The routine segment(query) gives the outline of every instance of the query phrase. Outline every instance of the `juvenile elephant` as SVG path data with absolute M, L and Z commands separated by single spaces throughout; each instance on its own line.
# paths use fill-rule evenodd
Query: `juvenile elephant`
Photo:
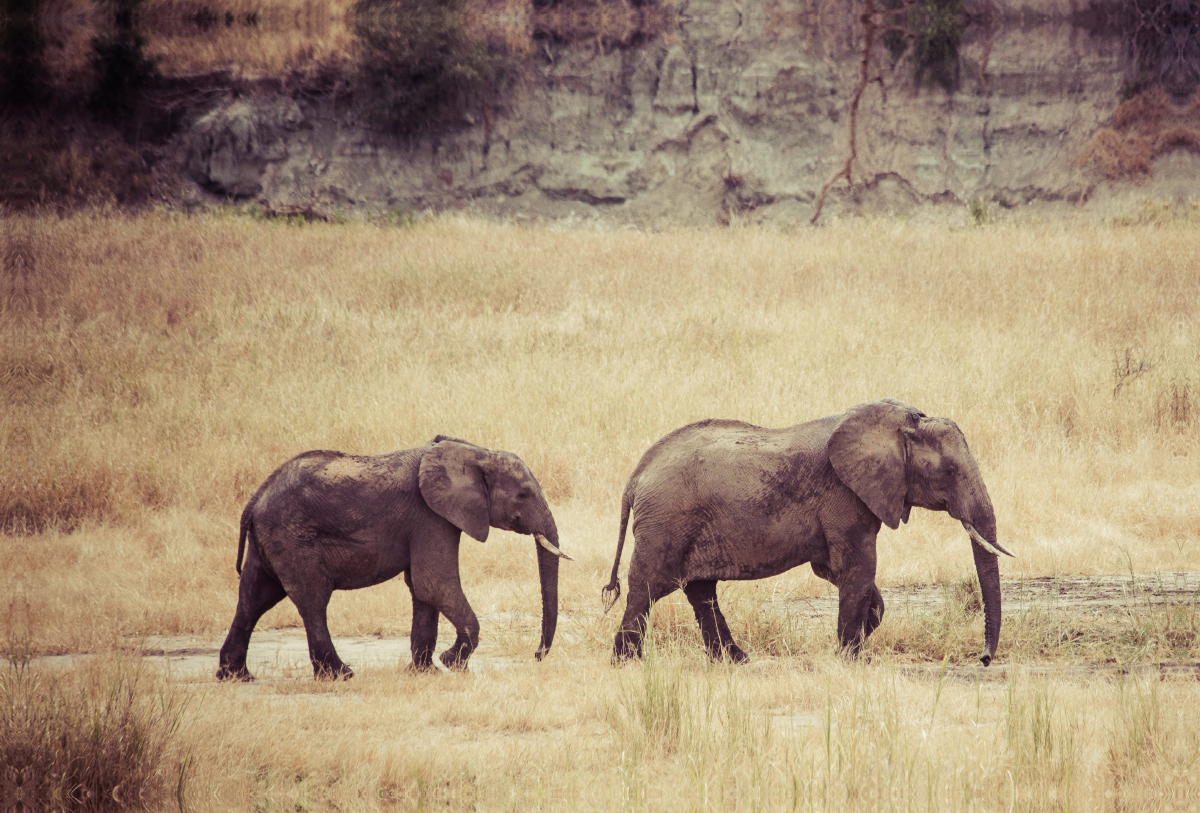
M 411 665 L 418 670 L 432 669 L 439 611 L 456 627 L 457 640 L 440 658 L 447 667 L 464 669 L 478 641 L 479 624 L 461 588 L 458 560 L 460 531 L 485 542 L 490 526 L 535 536 L 543 612 L 539 660 L 549 652 L 556 629 L 558 558 L 569 558 L 559 550 L 557 527 L 536 478 L 518 457 L 440 435 L 421 447 L 375 456 L 354 456 L 334 451 L 309 451 L 284 463 L 259 487 L 242 512 L 237 561 L 240 576 L 239 600 L 230 630 L 220 652 L 217 679 L 254 679 L 245 666 L 248 643 L 257 620 L 286 595 L 293 600 L 305 624 L 311 661 L 316 677 L 352 677 L 352 671 L 336 654 L 327 626 L 326 611 L 333 590 L 350 590 L 378 584 L 403 572 L 412 595 Z
M 993 508 L 977 464 L 959 427 L 951 420 L 929 417 L 903 402 L 887 399 L 855 406 L 844 413 L 782 429 L 768 429 L 730 420 L 708 420 L 682 427 L 660 440 L 645 453 L 624 489 L 618 545 L 611 580 L 603 592 L 606 613 L 620 596 L 618 569 L 631 510 L 635 543 L 629 574 L 628 604 L 614 644 L 614 659 L 640 655 L 650 605 L 682 586 L 694 611 L 710 656 L 741 662 L 748 658 L 733 640 L 717 601 L 716 582 L 771 577 L 804 563 L 839 588 L 838 640 L 853 655 L 881 621 L 885 606 L 876 584 L 876 536 L 882 522 L 894 529 L 908 520 L 912 506 L 947 512 L 963 524 L 970 537 L 985 610 L 985 646 L 980 660 L 988 666 L 996 650 L 1002 618 L 997 553 L 1011 555 L 998 544 Z

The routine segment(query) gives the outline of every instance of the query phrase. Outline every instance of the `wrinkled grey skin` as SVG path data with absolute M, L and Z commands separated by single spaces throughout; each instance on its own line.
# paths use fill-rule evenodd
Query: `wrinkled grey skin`
M 839 588 L 838 638 L 852 656 L 882 620 L 885 605 L 876 584 L 876 537 L 882 522 L 893 528 L 908 520 L 912 506 L 944 511 L 974 529 L 992 548 L 1007 553 L 996 544 L 996 523 L 988 492 L 962 432 L 951 420 L 929 417 L 903 402 L 888 399 L 856 406 L 844 413 L 782 429 L 769 429 L 729 420 L 709 420 L 681 427 L 647 450 L 623 493 L 621 524 L 612 578 L 603 591 L 607 611 L 621 594 L 617 572 L 631 510 L 635 540 L 626 610 L 614 643 L 614 660 L 640 655 L 650 604 L 682 587 L 693 608 L 710 656 L 741 662 L 748 658 L 733 640 L 716 598 L 717 581 L 758 579 L 777 575 L 804 563 Z M 971 540 L 985 608 L 985 647 L 980 661 L 989 664 L 997 648 L 1001 617 L 998 557 Z
M 259 618 L 287 595 L 295 604 L 305 624 L 311 661 L 316 677 L 352 677 L 352 671 L 336 654 L 327 625 L 326 609 L 333 590 L 350 590 L 378 584 L 402 573 L 413 597 L 412 668 L 431 670 L 440 612 L 456 627 L 457 640 L 440 658 L 447 667 L 464 669 L 478 641 L 479 623 L 461 588 L 458 560 L 460 530 L 484 542 L 491 526 L 524 534 L 543 534 L 557 549 L 559 533 L 537 480 L 519 457 L 440 435 L 422 447 L 376 456 L 353 456 L 334 451 L 309 451 L 283 464 L 260 486 L 242 513 L 238 555 L 239 598 L 235 616 L 219 657 L 218 679 L 253 680 L 245 664 L 250 635 Z M 539 660 L 549 652 L 555 632 L 557 616 L 558 557 L 535 542 L 543 602 L 542 637 L 536 656 Z

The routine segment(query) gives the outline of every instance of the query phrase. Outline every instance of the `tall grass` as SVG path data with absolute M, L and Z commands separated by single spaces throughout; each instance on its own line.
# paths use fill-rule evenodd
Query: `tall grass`
M 608 660 L 617 618 L 599 615 L 599 591 L 613 560 L 621 489 L 644 449 L 674 427 L 709 416 L 783 427 L 888 395 L 959 422 L 983 468 L 1004 543 L 1021 557 L 1003 564 L 1004 577 L 1196 571 L 1198 519 L 1187 500 L 1197 436 L 1190 409 L 1197 382 L 1197 235 L 1183 226 L 990 226 L 960 231 L 887 222 L 838 223 L 806 232 L 537 230 L 460 218 L 430 218 L 402 228 L 367 223 L 290 225 L 228 216 L 88 215 L 0 220 L 4 265 L 0 352 L 0 514 L 4 527 L 0 607 L 20 608 L 5 624 L 21 631 L 22 655 L 123 651 L 145 634 L 187 634 L 215 648 L 236 604 L 236 516 L 259 482 L 285 458 L 314 447 L 369 454 L 416 445 L 443 431 L 520 454 L 543 482 L 572 562 L 562 567 L 559 633 L 550 659 L 534 663 L 539 600 L 532 542 L 503 531 L 461 549 L 464 588 L 482 621 L 476 674 L 407 676 L 394 665 L 356 665 L 356 680 L 329 686 L 277 669 L 252 688 L 203 683 L 202 700 L 180 713 L 178 683 L 106 661 L 55 675 L 34 667 L 7 673 L 3 709 L 45 709 L 35 719 L 103 722 L 161 745 L 156 770 L 143 774 L 147 799 L 170 800 L 184 753 L 191 753 L 184 796 L 189 809 L 386 809 L 394 807 L 632 809 L 1062 809 L 1197 790 L 1197 683 L 1024 675 L 1025 665 L 1196 659 L 1195 602 L 1139 603 L 1102 616 L 1052 604 L 1007 612 L 998 662 L 975 681 L 968 670 L 982 638 L 966 537 L 947 517 L 917 510 L 907 526 L 879 535 L 881 584 L 942 583 L 947 610 L 892 606 L 867 648 L 871 663 L 847 663 L 837 655 L 832 618 L 808 618 L 803 600 L 831 592 L 804 567 L 764 582 L 721 585 L 723 607 L 752 664 L 741 669 L 707 663 L 687 601 L 675 594 L 656 605 L 646 661 L 612 669 Z M 328 615 L 334 635 L 407 634 L 411 599 L 400 581 L 334 596 Z M 300 624 L 287 601 L 260 621 L 260 630 Z M 924 676 L 910 666 L 946 660 L 947 670 Z
M 235 506 L 277 459 L 316 442 L 369 451 L 405 445 L 447 428 L 524 453 L 549 482 L 552 501 L 610 502 L 646 445 L 688 419 L 721 415 L 777 426 L 814 418 L 887 393 L 959 421 L 983 464 L 1006 532 L 1045 568 L 1051 538 L 1078 540 L 1056 546 L 1071 560 L 1092 560 L 1148 537 L 1159 544 L 1175 530 L 1163 486 L 1177 485 L 1176 444 L 1195 445 L 1195 430 L 1173 419 L 1197 372 L 1191 315 L 1197 245 L 1189 230 L 991 229 L 961 233 L 866 224 L 794 236 L 747 230 L 699 233 L 545 232 L 447 219 L 404 231 L 363 225 L 286 228 L 230 218 L 128 220 L 79 216 L 57 221 L 9 220 L 4 231 L 22 234 L 34 271 L 34 332 L 4 331 L 8 379 L 23 387 L 35 411 L 32 528 L 76 527 L 82 520 L 130 517 L 140 506 Z M 1145 361 L 1143 370 L 1114 393 L 1128 352 Z
M 51 648 L 159 624 L 174 630 L 220 630 L 231 588 L 234 520 L 254 487 L 280 462 L 310 447 L 374 453 L 420 444 L 441 431 L 519 453 L 538 475 L 560 517 L 564 543 L 582 557 L 563 600 L 588 606 L 612 554 L 620 490 L 644 449 L 671 429 L 702 417 L 734 417 L 774 427 L 812 419 L 869 399 L 892 395 L 960 423 L 984 471 L 1004 539 L 1021 557 L 1005 564 L 1005 576 L 1197 570 L 1196 514 L 1177 510 L 1196 433 L 1184 401 L 1197 374 L 1194 328 L 1196 238 L 1187 228 L 999 227 L 961 232 L 878 223 L 843 224 L 797 235 L 744 228 L 721 232 L 540 231 L 452 218 L 400 229 L 367 224 L 288 226 L 226 216 L 197 218 L 78 215 L 62 219 L 9 218 L 2 226 L 22 295 L 9 298 L 0 343 L 7 407 L 0 417 L 0 520 L 10 532 L 44 534 L 9 543 L 45 624 L 62 629 L 41 641 Z M 967 541 L 945 515 L 917 511 L 907 526 L 880 535 L 880 579 L 885 585 L 957 578 L 971 573 Z M 496 576 L 525 572 L 526 544 L 517 539 L 483 547 L 480 588 L 493 591 Z M 768 584 L 774 593 L 806 595 L 816 581 L 798 572 Z M 379 628 L 381 615 L 347 610 L 348 631 Z M 97 583 L 103 613 L 67 609 Z M 1117 389 L 1127 352 L 1146 363 Z M 384 628 L 403 627 L 403 610 L 382 615 Z
M 1015 787 L 1023 809 L 1070 809 L 1072 778 L 1078 779 L 1078 757 L 1084 732 L 1081 718 L 1064 713 L 1056 692 L 1044 682 L 1037 682 L 1032 687 L 1016 679 L 1008 684 L 1006 728 Z
M 618 672 L 619 691 L 608 712 L 618 761 L 609 804 L 626 809 L 749 810 L 1051 810 L 1088 809 L 1108 798 L 1135 805 L 1148 801 L 1154 787 L 1169 788 L 1180 799 L 1197 791 L 1197 738 L 1182 725 L 1169 731 L 1162 727 L 1159 683 L 1138 682 L 1069 684 L 1015 673 L 1006 686 L 914 683 L 884 668 L 860 668 L 825 660 L 815 672 L 775 669 L 760 672 L 706 663 L 686 650 L 657 650 L 638 665 Z M 1192 688 L 1176 683 L 1168 689 L 1177 704 Z M 1190 710 L 1181 712 L 1180 721 L 1195 719 Z
M 14 661 L 0 671 L 0 797 L 11 810 L 97 811 L 127 809 L 151 809 L 183 797 L 186 785 L 187 758 L 180 756 L 174 742 L 184 709 L 180 693 L 166 687 L 158 673 L 143 669 L 139 662 L 116 658 L 60 674 L 47 673 Z

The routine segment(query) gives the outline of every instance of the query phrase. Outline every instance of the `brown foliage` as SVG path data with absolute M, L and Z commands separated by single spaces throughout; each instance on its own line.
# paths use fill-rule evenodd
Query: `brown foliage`
M 1079 160 L 1080 165 L 1096 167 L 1109 179 L 1142 179 L 1150 174 L 1152 160 L 1155 154 L 1154 145 L 1145 137 L 1135 134 L 1124 134 L 1109 128 L 1104 128 L 1097 132 Z
M 1182 126 L 1173 126 L 1159 133 L 1154 142 L 1154 150 L 1156 155 L 1178 148 L 1182 148 L 1195 153 L 1200 153 L 1200 132 L 1193 128 Z
M 139 27 L 146 40 L 146 55 L 159 60 L 158 67 L 166 76 L 188 76 L 219 72 L 250 79 L 294 75 L 315 76 L 325 68 L 349 65 L 354 38 L 351 32 L 352 0 L 145 0 L 139 10 Z M 640 36 L 657 36 L 672 29 L 676 13 L 673 1 L 633 3 L 622 0 L 576 0 L 536 4 L 530 0 L 467 0 L 461 18 L 468 39 L 509 54 L 528 54 L 534 51 L 538 34 L 571 41 L 595 40 L 603 47 L 631 42 Z M 92 79 L 88 43 L 109 28 L 102 0 L 48 0 L 45 17 L 47 36 L 46 67 L 55 88 L 84 87 Z
M 1200 105 L 1195 101 L 1185 105 L 1176 105 L 1160 87 L 1154 87 L 1122 103 L 1113 116 L 1113 126 L 1099 129 L 1078 160 L 1078 165 L 1111 180 L 1145 180 L 1151 174 L 1153 159 L 1178 148 L 1200 153 Z
M 110 204 L 133 205 L 144 203 L 152 188 L 152 175 L 141 153 L 113 128 L 94 124 L 83 136 L 67 137 L 65 125 L 47 116 L 25 132 L 12 127 L 0 133 L 0 199 L 17 208 Z
M 1161 88 L 1156 87 L 1122 102 L 1114 116 L 1114 126 L 1120 129 L 1127 129 L 1131 127 L 1153 127 L 1168 114 L 1172 105 L 1167 95 Z

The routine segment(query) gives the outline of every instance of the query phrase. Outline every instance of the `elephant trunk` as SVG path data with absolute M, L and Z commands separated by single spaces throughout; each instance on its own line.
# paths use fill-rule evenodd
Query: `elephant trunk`
M 972 551 L 983 600 L 985 619 L 985 648 L 979 659 L 985 666 L 989 665 L 997 649 L 1001 624 L 1001 597 L 998 558 L 999 553 L 1010 554 L 996 542 L 996 523 L 990 502 L 986 502 L 973 516 L 974 522 L 967 520 L 962 521 L 972 540 Z
M 1013 555 L 998 543 L 995 514 L 985 485 L 977 467 L 973 465 L 963 472 L 964 478 L 958 493 L 959 497 L 946 506 L 950 514 L 962 523 L 972 542 L 972 551 L 983 600 L 985 619 L 985 645 L 979 661 L 988 666 L 996 653 L 1001 625 L 1001 596 L 998 561 L 998 554 Z
M 997 649 L 1001 624 L 1001 598 L 998 561 L 997 554 L 985 550 L 977 544 L 973 544 L 972 549 L 983 600 L 985 616 L 985 648 L 979 659 L 985 666 L 989 665 Z
M 543 659 L 550 650 L 556 630 L 558 609 L 558 578 L 560 558 L 564 558 L 558 548 L 558 532 L 552 524 L 547 535 L 535 534 L 535 548 L 537 555 L 542 601 L 542 632 L 541 641 L 535 656 L 539 660 Z

